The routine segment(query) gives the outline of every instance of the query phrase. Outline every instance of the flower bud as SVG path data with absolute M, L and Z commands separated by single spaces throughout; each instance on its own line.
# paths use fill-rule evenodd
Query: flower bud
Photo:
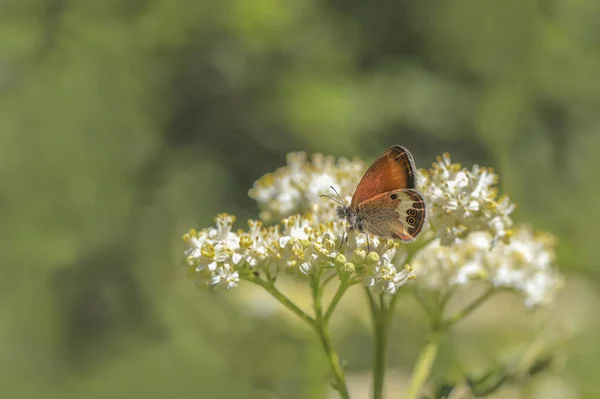
M 341 269 L 343 273 L 350 274 L 354 272 L 355 270 L 355 265 L 352 263 L 346 263 Z
M 366 264 L 369 266 L 373 266 L 379 263 L 380 259 L 379 255 L 375 252 L 371 252 L 367 255 L 366 260 Z
M 359 264 L 364 263 L 366 256 L 366 251 L 359 249 L 357 249 L 353 251 L 353 259 L 352 257 L 353 262 L 354 262 Z
M 342 268 L 347 262 L 346 258 L 343 254 L 339 254 L 335 257 L 334 262 L 334 264 L 336 268 Z

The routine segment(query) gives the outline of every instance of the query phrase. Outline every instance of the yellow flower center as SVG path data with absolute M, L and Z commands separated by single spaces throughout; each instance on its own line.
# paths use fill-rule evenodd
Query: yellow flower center
M 201 253 L 202 257 L 208 258 L 210 259 L 214 258 L 215 254 L 215 250 L 213 245 L 209 243 L 205 243 L 201 248 Z
M 252 246 L 253 242 L 252 238 L 246 235 L 242 235 L 240 238 L 240 247 L 248 249 L 249 248 Z

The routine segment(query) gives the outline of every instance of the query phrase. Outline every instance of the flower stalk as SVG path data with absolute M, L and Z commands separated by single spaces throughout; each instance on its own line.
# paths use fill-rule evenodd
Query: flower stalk
M 341 281 L 327 309 L 323 318 L 326 323 L 330 319 L 334 312 L 342 297 L 350 286 L 359 283 L 359 281 L 347 282 Z
M 325 314 L 323 312 L 322 302 L 323 284 L 320 284 L 318 277 L 313 280 L 312 293 L 315 312 L 315 318 L 310 316 L 297 306 L 270 282 L 257 277 L 247 279 L 251 282 L 263 288 L 275 299 L 304 322 L 315 331 L 328 360 L 332 374 L 332 386 L 340 395 L 341 399 L 349 399 L 350 397 L 347 386 L 345 375 L 338 356 L 334 348 L 330 335 L 328 323 L 331 316 L 336 307 L 349 285 L 348 283 L 341 283 L 336 293 Z
M 485 292 L 478 297 L 466 306 L 452 315 L 445 319 L 443 323 L 446 329 L 463 319 L 471 313 L 481 305 L 497 291 L 492 288 L 488 288 Z
M 374 302 L 373 308 L 376 310 L 372 314 L 374 333 L 374 344 L 375 348 L 373 366 L 373 399 L 383 399 L 387 355 L 389 336 L 389 330 L 392 316 L 389 312 L 389 308 L 386 307 L 383 294 L 379 294 L 380 298 L 380 303 L 378 307 Z M 373 297 L 371 300 L 375 302 Z M 368 293 L 369 297 L 372 294 Z
M 442 331 L 432 331 L 425 345 L 422 349 L 414 368 L 406 399 L 414 399 L 418 398 L 424 384 L 427 380 L 430 374 L 434 362 L 437 356 L 439 344 L 442 333 Z
M 311 326 L 314 324 L 315 320 L 307 314 L 289 299 L 271 283 L 268 282 L 260 278 L 253 279 L 249 279 L 249 281 L 255 284 L 260 286 L 268 292 L 274 298 L 281 304 L 298 317 L 309 325 Z
M 349 399 L 350 397 L 346 381 L 345 375 L 338 356 L 333 346 L 330 336 L 327 322 L 321 318 L 315 321 L 314 326 L 329 363 L 333 377 L 332 378 L 332 386 L 339 394 L 342 399 Z
M 313 328 L 315 329 L 328 360 L 332 374 L 332 386 L 340 395 L 341 399 L 349 399 L 349 394 L 346 382 L 345 375 L 338 356 L 335 350 L 330 336 L 328 322 L 331 315 L 348 286 L 342 281 L 327 312 L 323 312 L 322 298 L 323 294 L 323 286 L 320 282 L 320 276 L 318 273 L 312 281 L 312 293 L 315 312 L 315 318 L 312 324 Z
M 445 333 L 455 324 L 461 321 L 484 303 L 488 299 L 498 291 L 491 287 L 463 308 L 448 317 L 444 316 L 445 307 L 451 296 L 451 291 L 440 296 L 436 302 L 438 306 L 434 310 L 429 313 L 430 317 L 431 325 L 427 340 L 420 352 L 413 371 L 407 397 L 407 399 L 414 399 L 418 398 L 424 385 L 428 379 L 433 365 L 437 356 L 440 342 Z M 426 303 L 422 296 L 418 296 L 420 302 Z

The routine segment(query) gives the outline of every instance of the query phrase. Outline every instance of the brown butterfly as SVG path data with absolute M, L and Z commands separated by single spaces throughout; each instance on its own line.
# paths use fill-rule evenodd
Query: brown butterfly
M 415 189 L 415 167 L 413 158 L 410 152 L 402 146 L 392 146 L 385 151 L 368 169 L 359 183 L 352 198 L 350 206 L 346 206 L 342 203 L 337 208 L 337 213 L 340 218 L 346 220 L 352 229 L 386 238 L 398 238 L 404 242 L 413 242 L 421 231 L 426 221 L 426 210 L 424 200 L 420 193 Z

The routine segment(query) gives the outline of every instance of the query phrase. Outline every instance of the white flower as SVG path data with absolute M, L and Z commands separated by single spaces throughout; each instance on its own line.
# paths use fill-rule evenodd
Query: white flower
M 311 211 L 322 223 L 338 219 L 335 212 L 336 202 L 322 199 L 320 195 L 325 194 L 337 197 L 330 187 L 335 187 L 345 201 L 349 201 L 354 190 L 365 169 L 364 163 L 358 160 L 350 161 L 341 157 L 337 162 L 333 157 L 320 154 L 314 154 L 309 161 L 306 153 L 300 152 L 287 154 L 287 165 L 265 175 L 256 181 L 248 196 L 256 200 L 261 210 L 261 219 L 270 222 L 279 220 L 293 214 L 303 214 Z
M 209 229 L 209 238 L 216 241 L 221 242 L 228 245 L 237 245 L 239 241 L 239 237 L 231 232 L 231 227 L 235 221 L 235 217 L 227 214 L 220 214 L 215 218 L 216 228 Z
M 215 270 L 211 277 L 210 286 L 216 286 L 220 284 L 225 286 L 227 290 L 237 287 L 239 280 L 239 276 L 238 272 L 233 270 L 230 265 L 226 264 L 222 266 Z
M 274 277 L 280 272 L 284 272 L 298 279 L 305 279 L 316 270 L 325 270 L 362 279 L 367 286 L 378 292 L 395 293 L 397 289 L 414 276 L 411 269 L 407 267 L 397 270 L 395 264 L 406 258 L 406 254 L 398 249 L 398 244 L 391 240 L 384 240 L 377 237 L 370 237 L 369 242 L 364 234 L 349 234 L 347 244 L 341 245 L 341 238 L 345 231 L 345 224 L 341 222 L 322 223 L 309 216 L 293 215 L 283 220 L 282 224 L 265 228 L 261 222 L 249 221 L 249 230 L 232 233 L 231 228 L 235 218 L 222 213 L 215 219 L 217 227 L 198 231 L 192 230 L 183 237 L 190 248 L 186 251 L 188 265 L 192 267 L 192 276 L 197 279 L 200 285 L 211 286 L 222 286 L 228 289 L 236 287 L 240 279 L 255 272 L 262 272 Z M 372 251 L 367 254 L 368 246 Z
M 367 240 L 367 235 L 361 233 L 357 235 L 354 231 L 348 232 L 347 243 L 339 250 L 341 251 L 339 259 L 343 259 L 348 261 L 345 265 L 348 269 L 356 270 L 357 275 L 361 277 L 364 284 L 369 287 L 376 293 L 384 292 L 394 294 L 398 288 L 405 284 L 411 279 L 415 277 L 409 265 L 403 266 L 406 259 L 406 253 L 399 249 L 399 244 L 391 240 L 369 235 Z M 396 264 L 402 264 L 401 270 L 397 270 Z M 367 249 L 371 250 L 367 254 Z
M 187 264 L 195 270 L 194 274 L 200 286 L 222 286 L 229 290 L 237 286 L 239 275 L 234 266 L 240 261 L 236 257 L 243 248 L 240 247 L 240 236 L 230 231 L 236 217 L 225 214 L 220 214 L 215 219 L 216 227 L 205 229 L 200 231 L 190 230 L 183 238 L 190 247 L 185 251 Z
M 398 272 L 396 268 L 393 264 L 388 262 L 380 266 L 373 268 L 373 274 L 364 276 L 363 280 L 366 286 L 372 288 L 375 293 L 385 292 L 391 294 L 395 294 L 398 288 L 406 283 L 415 277 L 415 275 L 412 268 L 407 265 Z
M 244 262 L 250 267 L 255 268 L 258 264 L 266 259 L 268 255 L 268 248 L 274 244 L 272 241 L 262 228 L 262 223 L 258 221 L 248 220 L 249 230 L 248 232 L 239 231 L 239 250 L 232 255 L 232 258 L 234 265 L 238 265 Z
M 495 287 L 512 289 L 521 294 L 527 307 L 533 307 L 551 301 L 557 290 L 562 284 L 562 278 L 555 266 L 554 239 L 547 234 L 542 233 L 534 234 L 528 227 L 519 227 L 508 243 L 499 242 L 490 250 L 494 237 L 488 232 L 473 232 L 464 239 L 457 239 L 451 246 L 442 246 L 438 238 L 419 251 L 411 262 L 418 274 L 418 282 L 422 287 L 433 290 L 443 290 L 448 288 L 464 286 L 477 281 L 486 281 Z
M 472 231 L 489 231 L 494 237 L 494 242 L 507 236 L 507 229 L 513 224 L 509 216 L 515 208 L 514 204 L 505 196 L 498 199 L 496 184 L 499 177 L 490 169 L 480 167 L 476 165 L 470 170 L 462 168 L 460 164 L 451 162 L 450 156 L 446 153 L 433 164 L 430 170 L 419 169 L 418 188 L 424 195 L 429 215 L 429 221 L 437 231 L 437 235 L 441 241 L 442 245 L 448 245 L 458 238 L 463 238 Z

